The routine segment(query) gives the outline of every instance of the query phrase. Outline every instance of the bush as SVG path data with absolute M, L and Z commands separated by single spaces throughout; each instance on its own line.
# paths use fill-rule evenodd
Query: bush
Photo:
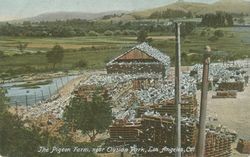
M 217 36 L 213 36 L 208 39 L 208 40 L 213 42 L 218 40 L 219 38 Z
M 191 43 L 191 41 L 189 40 L 184 40 L 184 43 Z
M 85 68 L 87 66 L 87 62 L 84 60 L 79 60 L 76 64 L 75 62 L 75 67 L 78 68 Z
M 93 31 L 89 31 L 88 35 L 91 36 L 98 36 L 99 34 L 97 32 Z
M 137 35 L 137 32 L 134 30 L 130 30 L 128 31 L 129 35 Z
M 114 33 L 114 35 L 121 35 L 122 33 L 122 31 L 118 30 L 117 29 Z
M 129 30 L 123 30 L 122 33 L 122 35 L 129 35 Z
M 234 34 L 233 33 L 228 37 L 233 38 L 234 38 Z
M 203 30 L 200 34 L 201 38 L 202 37 L 206 36 L 206 31 Z
M 82 47 L 78 50 L 81 51 L 85 51 L 87 49 L 84 47 Z
M 0 51 L 0 59 L 7 57 L 7 55 L 5 55 L 3 51 Z
M 225 36 L 224 35 L 224 32 L 221 30 L 217 30 L 214 32 L 214 36 L 221 37 Z
M 39 50 L 35 53 L 39 54 L 42 54 L 42 51 Z
M 104 35 L 107 36 L 112 36 L 113 34 L 113 32 L 109 30 L 108 30 L 104 32 Z

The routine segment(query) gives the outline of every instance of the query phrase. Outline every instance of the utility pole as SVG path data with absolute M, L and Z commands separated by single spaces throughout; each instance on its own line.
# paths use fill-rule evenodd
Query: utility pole
M 17 101 L 15 101 L 16 109 L 16 114 L 18 117 L 18 105 Z
M 35 101 L 35 105 L 37 102 L 36 91 L 35 93 L 34 91 Z
M 43 90 L 41 90 L 42 98 L 43 102 L 44 100 L 44 95 Z
M 176 114 L 176 134 L 177 132 L 176 141 L 176 146 L 177 150 L 176 153 L 176 157 L 181 157 L 181 121 L 181 50 L 180 33 L 180 23 L 177 22 L 175 25 L 176 25 L 176 56 L 175 63 L 176 61 L 175 72 L 175 96 Z
M 28 97 L 29 96 L 25 95 L 26 105 L 26 109 L 28 112 Z
M 58 84 L 56 79 L 56 83 L 57 93 L 59 90 Z
M 62 88 L 64 85 L 62 78 L 61 76 L 60 81 L 61 79 Z
M 51 92 L 50 87 L 48 87 L 50 98 L 52 96 Z
M 203 68 L 202 88 L 201 95 L 200 115 L 199 120 L 199 132 L 197 150 L 197 157 L 204 157 L 205 152 L 205 148 L 206 132 L 205 133 L 206 125 L 206 120 L 207 102 L 208 87 L 209 81 L 208 82 L 209 75 L 209 65 L 210 61 L 211 49 L 209 46 L 206 46 L 206 51 L 204 55 Z

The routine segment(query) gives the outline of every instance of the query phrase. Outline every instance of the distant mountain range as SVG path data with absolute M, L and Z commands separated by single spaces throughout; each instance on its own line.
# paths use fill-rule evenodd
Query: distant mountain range
M 99 19 L 103 17 L 103 16 L 116 14 L 119 15 L 123 13 L 126 13 L 126 11 L 111 11 L 109 12 L 92 13 L 80 12 L 56 12 L 40 14 L 40 15 L 28 18 L 21 19 L 19 20 L 15 20 L 15 22 L 30 21 L 34 22 L 45 21 L 53 21 L 60 20 L 65 21 L 63 20 L 78 19 L 83 19 L 90 20 Z
M 250 14 L 250 3 L 249 1 L 239 0 L 220 0 L 216 2 L 211 4 L 203 3 L 188 2 L 184 1 L 180 1 L 164 6 L 156 8 L 148 9 L 147 10 L 131 12 L 129 13 L 125 11 L 115 11 L 96 13 L 73 12 L 61 12 L 47 13 L 41 14 L 37 16 L 23 19 L 19 20 L 15 20 L 15 22 L 30 21 L 34 22 L 41 21 L 53 21 L 60 20 L 79 19 L 83 19 L 90 20 L 99 19 L 107 15 L 120 14 L 124 13 L 126 14 L 121 17 L 116 17 L 112 19 L 116 20 L 129 20 L 134 19 L 135 16 L 145 18 L 150 16 L 153 12 L 160 11 L 164 11 L 168 9 L 176 10 L 180 10 L 188 12 L 192 12 L 193 14 L 197 14 L 214 13 L 217 11 L 223 11 L 231 13 L 245 13 Z
M 188 2 L 182 1 L 184 2 L 178 2 L 174 3 L 164 6 L 156 8 L 150 9 L 149 9 L 142 11 L 134 12 L 133 15 L 144 17 L 146 17 L 150 16 L 153 12 L 160 11 L 164 11 L 168 9 L 176 10 L 180 10 L 184 11 L 189 12 L 189 11 L 195 14 L 215 13 L 217 11 L 223 11 L 231 13 L 245 13 L 250 14 L 250 3 L 249 1 L 239 0 L 220 0 L 216 2 L 211 4 L 203 3 Z

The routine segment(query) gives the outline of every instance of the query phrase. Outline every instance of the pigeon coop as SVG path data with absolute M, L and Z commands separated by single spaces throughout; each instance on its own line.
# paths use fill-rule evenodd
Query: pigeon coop
M 205 153 L 205 157 L 230 157 L 232 152 L 231 145 L 234 141 L 234 137 L 232 135 L 228 135 L 225 133 L 218 132 L 212 131 L 208 131 L 206 135 L 206 140 Z
M 240 139 L 237 145 L 237 151 L 244 154 L 250 154 L 250 140 L 247 141 L 247 140 Z
M 169 57 L 163 53 L 156 49 L 150 46 L 146 43 L 142 43 L 132 48 L 126 52 L 112 60 L 106 65 L 107 73 L 110 74 L 117 73 L 122 74 L 120 73 L 128 74 L 149 73 L 161 74 L 162 76 L 166 76 L 168 69 L 169 71 L 170 63 L 170 57 Z
M 216 95 L 214 95 L 211 97 L 215 99 L 216 98 L 237 98 L 237 91 L 217 91 Z
M 175 148 L 176 128 L 174 119 L 169 117 L 153 116 L 145 116 L 142 118 L 141 127 L 143 133 L 140 135 L 141 141 L 145 146 L 145 147 L 150 146 L 154 146 L 158 148 L 162 148 L 166 147 L 171 148 Z M 182 126 L 181 124 L 182 130 L 182 146 L 184 149 L 188 147 L 195 147 L 196 143 L 196 138 L 198 133 L 198 129 L 195 121 L 188 119 L 186 119 L 182 121 Z M 192 156 L 191 154 L 187 154 L 184 156 Z M 167 152 L 164 152 L 168 155 L 171 155 Z
M 223 82 L 219 84 L 218 91 L 228 91 L 233 90 L 240 91 L 240 92 L 244 91 L 245 84 L 243 83 L 245 82 Z
M 110 142 L 116 144 L 125 144 L 138 143 L 139 141 L 139 131 L 141 127 L 141 125 L 139 124 L 129 124 L 115 125 L 115 124 L 109 127 L 110 141 Z
M 162 116 L 166 114 L 171 115 L 175 117 L 176 113 L 176 106 L 174 102 L 174 100 L 168 100 L 163 102 L 158 105 L 153 105 L 149 107 L 147 106 L 142 106 L 137 109 L 137 113 L 138 117 L 139 117 L 144 114 L 147 110 L 152 110 L 157 112 L 161 114 Z M 187 117 L 197 117 L 197 113 L 198 105 L 197 101 L 195 97 L 183 97 L 182 100 L 181 106 L 181 110 L 182 116 Z
M 158 146 L 164 146 L 175 147 L 175 140 L 176 132 L 175 121 L 173 118 L 165 117 L 145 116 L 142 119 L 141 126 L 143 134 L 141 136 L 143 144 L 145 142 L 149 144 L 149 145 L 154 144 Z M 182 121 L 182 146 L 185 147 L 190 147 L 195 146 L 197 133 L 198 133 L 196 123 L 187 119 Z

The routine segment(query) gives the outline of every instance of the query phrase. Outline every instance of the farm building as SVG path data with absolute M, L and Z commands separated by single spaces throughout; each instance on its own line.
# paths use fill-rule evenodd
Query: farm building
M 107 71 L 108 74 L 115 73 L 135 74 L 140 73 L 153 73 L 160 74 L 165 77 L 170 66 L 170 57 L 169 57 L 158 50 L 150 46 L 146 43 L 145 42 L 143 43 L 138 45 L 112 60 L 106 65 Z

